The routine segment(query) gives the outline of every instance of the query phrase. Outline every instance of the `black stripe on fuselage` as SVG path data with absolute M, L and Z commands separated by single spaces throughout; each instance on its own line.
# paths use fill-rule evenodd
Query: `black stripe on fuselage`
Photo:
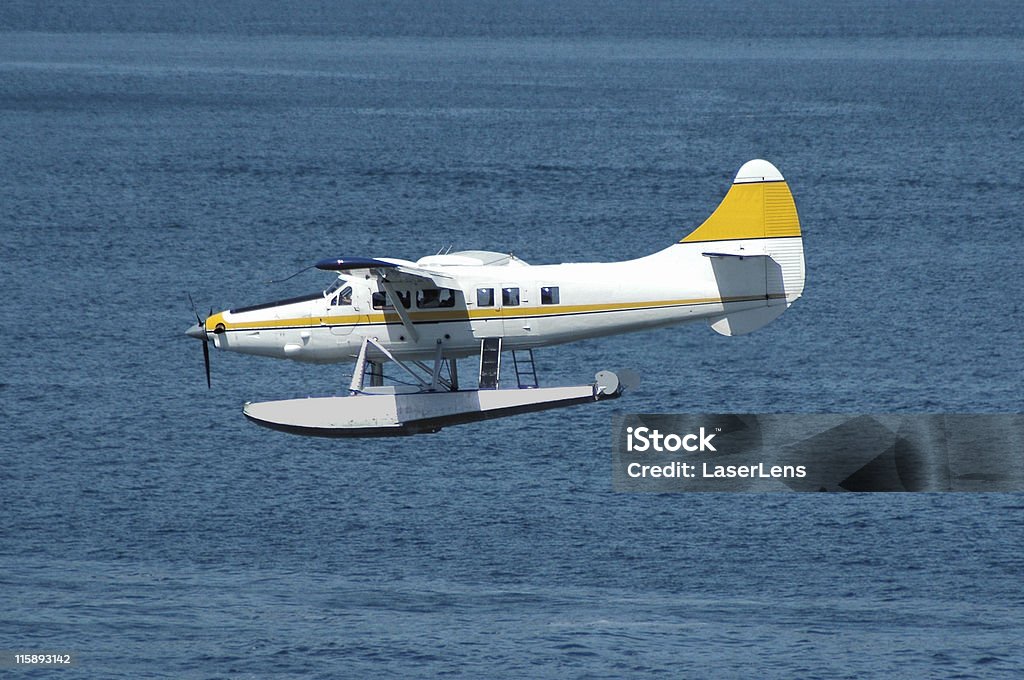
M 322 291 L 317 293 L 309 294 L 292 298 L 229 310 L 229 313 L 234 314 L 257 311 L 277 306 L 281 306 L 325 298 Z

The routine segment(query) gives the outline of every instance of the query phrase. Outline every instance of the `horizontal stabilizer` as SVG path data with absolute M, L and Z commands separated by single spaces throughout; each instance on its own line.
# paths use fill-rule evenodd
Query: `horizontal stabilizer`
M 731 313 L 709 319 L 709 323 L 714 330 L 720 334 L 726 336 L 744 335 L 763 327 L 782 314 L 787 308 L 786 304 L 779 303 Z
M 755 257 L 769 257 L 766 253 L 741 252 L 705 252 L 701 254 L 705 257 L 714 258 L 721 258 L 730 257 L 744 259 L 742 258 Z

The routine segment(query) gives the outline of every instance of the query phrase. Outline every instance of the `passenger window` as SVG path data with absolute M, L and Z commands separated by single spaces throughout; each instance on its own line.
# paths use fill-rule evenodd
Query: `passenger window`
M 455 303 L 455 291 L 448 289 L 424 289 L 417 292 L 417 308 L 447 308 L 454 307 Z
M 494 307 L 494 288 L 479 288 L 477 291 L 477 307 Z
M 502 288 L 502 301 L 504 306 L 518 306 L 520 302 L 519 288 L 515 287 L 511 288 Z
M 558 287 L 541 287 L 541 304 L 559 304 L 560 299 Z
M 393 301 L 390 299 L 386 292 L 381 291 L 372 293 L 372 305 L 374 309 L 394 309 Z M 397 296 L 403 307 L 408 309 L 411 305 L 411 296 L 409 291 L 396 291 Z M 343 304 L 351 304 L 350 293 L 349 296 L 349 301 Z
M 439 289 L 424 289 L 417 291 L 416 303 L 418 308 L 434 308 L 438 307 L 439 301 Z

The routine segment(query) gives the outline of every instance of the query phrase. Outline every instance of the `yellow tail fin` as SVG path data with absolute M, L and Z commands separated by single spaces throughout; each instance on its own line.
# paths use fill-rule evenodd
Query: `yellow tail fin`
M 793 197 L 783 176 L 770 162 L 762 160 L 751 160 L 741 167 L 729 191 L 718 207 L 704 223 L 682 239 L 681 243 L 770 238 L 801 236 L 800 225 Z

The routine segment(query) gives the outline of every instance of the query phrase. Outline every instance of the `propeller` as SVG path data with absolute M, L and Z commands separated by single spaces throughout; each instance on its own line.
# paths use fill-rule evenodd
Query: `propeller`
M 190 294 L 187 295 L 197 320 L 197 323 L 186 331 L 187 335 L 203 341 L 203 352 L 206 380 L 208 385 L 208 389 L 212 387 L 211 380 L 209 341 L 205 328 L 205 320 L 200 317 Z M 212 307 L 209 315 L 213 314 Z
M 204 361 L 206 380 L 208 385 L 208 389 L 212 388 L 211 379 L 210 361 L 209 344 L 208 340 L 203 342 L 203 351 Z

